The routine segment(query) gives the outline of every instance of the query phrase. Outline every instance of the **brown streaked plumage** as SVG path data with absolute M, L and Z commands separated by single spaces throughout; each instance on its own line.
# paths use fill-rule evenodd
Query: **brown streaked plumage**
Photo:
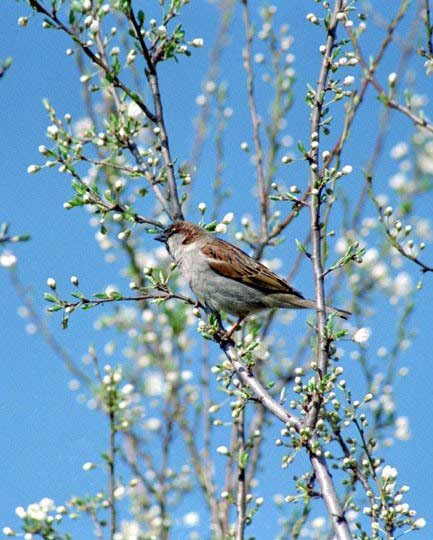
M 201 250 L 209 259 L 209 266 L 216 272 L 221 275 L 259 289 L 268 294 L 285 292 L 303 298 L 301 294 L 293 288 L 285 281 L 274 273 L 261 263 L 253 259 L 240 249 L 230 243 L 230 251 L 227 250 L 227 242 L 220 239 L 215 239 L 213 243 L 207 245 Z

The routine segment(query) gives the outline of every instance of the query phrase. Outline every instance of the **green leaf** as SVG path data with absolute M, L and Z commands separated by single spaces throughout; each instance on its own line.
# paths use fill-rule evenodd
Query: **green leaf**
M 214 231 L 216 227 L 217 223 L 215 220 L 204 226 L 205 230 L 210 231 Z
M 50 293 L 44 293 L 44 299 L 50 302 L 58 304 L 59 302 L 59 300 L 54 294 Z
M 304 245 L 297 239 L 295 239 L 296 246 L 299 252 L 304 253 L 306 252 L 306 249 Z
M 107 299 L 109 298 L 107 294 L 105 293 L 97 293 L 93 294 L 94 297 L 100 299 Z
M 9 224 L 5 222 L 1 224 L 0 231 L 0 237 L 2 237 L 6 236 L 9 228 Z
M 302 142 L 300 141 L 298 141 L 297 145 L 300 152 L 305 155 L 307 152 Z
M 242 469 L 244 469 L 246 466 L 249 460 L 249 455 L 247 451 L 243 451 L 240 456 L 239 459 L 239 464 Z
M 63 306 L 59 305 L 54 305 L 56 306 L 50 306 L 47 310 L 50 312 L 55 312 L 61 310 Z

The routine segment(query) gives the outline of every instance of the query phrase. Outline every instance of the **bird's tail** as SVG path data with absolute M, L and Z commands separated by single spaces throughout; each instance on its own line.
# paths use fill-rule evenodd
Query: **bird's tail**
M 299 297 L 293 297 L 293 295 L 290 299 L 291 308 L 296 309 L 296 308 L 301 309 L 317 309 L 314 301 L 305 298 Z M 345 320 L 349 319 L 351 315 L 351 312 L 333 307 L 327 305 L 326 310 L 327 314 L 333 314 Z

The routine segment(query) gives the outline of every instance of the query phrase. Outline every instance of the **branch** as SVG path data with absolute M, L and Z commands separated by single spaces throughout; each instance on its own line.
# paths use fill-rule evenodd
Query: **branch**
M 263 157 L 263 153 L 259 130 L 260 121 L 257 112 L 254 93 L 254 76 L 251 61 L 251 53 L 253 34 L 250 22 L 247 0 L 242 0 L 243 8 L 244 25 L 246 34 L 245 67 L 247 72 L 248 101 L 253 129 L 253 134 L 255 150 L 257 162 L 257 180 L 259 195 L 261 214 L 261 230 L 262 242 L 267 238 L 268 220 L 268 198 L 264 178 Z
M 168 202 L 165 197 L 150 171 L 148 166 L 146 162 L 141 155 L 138 147 L 132 139 L 128 138 L 126 144 L 131 153 L 135 159 L 137 164 L 142 170 L 144 175 L 151 185 L 155 195 L 157 199 L 166 213 L 173 219 Z
M 156 123 L 156 117 L 138 96 L 138 95 L 123 83 L 118 77 L 90 48 L 86 43 L 82 42 L 79 36 L 72 29 L 68 27 L 59 19 L 54 11 L 50 12 L 42 6 L 42 4 L 36 0 L 29 0 L 30 5 L 36 12 L 44 14 L 47 17 L 53 22 L 58 29 L 60 29 L 70 36 L 72 39 L 81 49 L 91 61 L 102 69 L 106 75 L 107 78 L 114 86 L 119 88 L 125 92 L 140 108 L 148 119 Z
M 220 23 L 213 46 L 209 55 L 209 69 L 203 81 L 217 81 L 220 69 L 220 62 L 223 51 L 227 41 L 226 37 L 230 28 L 234 13 L 234 9 L 237 3 L 236 0 L 223 0 L 223 2 L 215 6 L 220 12 Z M 192 145 L 191 156 L 189 160 L 190 171 L 194 178 L 196 174 L 203 147 L 207 137 L 207 127 L 209 122 L 211 110 L 209 98 L 201 108 L 196 122 L 196 130 Z M 210 93 L 205 89 L 206 95 Z
M 373 190 L 372 183 L 372 179 L 371 175 L 366 175 L 366 181 L 368 193 L 377 210 L 379 221 L 383 226 L 386 236 L 390 243 L 400 254 L 420 267 L 423 273 L 433 272 L 433 267 L 428 265 L 419 259 L 416 255 L 405 249 L 392 233 L 385 221 L 383 209 L 376 197 Z
M 427 40 L 427 45 L 428 51 L 430 56 L 433 57 L 432 31 L 431 17 L 430 8 L 430 4 L 429 0 L 424 0 L 425 8 L 425 25 Z
M 135 16 L 132 6 L 131 0 L 127 0 L 129 9 L 129 15 L 131 24 L 144 56 L 147 66 L 145 72 L 151 91 L 153 97 L 155 112 L 154 121 L 158 126 L 160 131 L 161 147 L 161 152 L 166 169 L 169 190 L 168 195 L 168 201 L 170 208 L 170 216 L 173 221 L 180 221 L 184 220 L 178 193 L 173 163 L 171 156 L 169 145 L 169 141 L 165 124 L 163 108 L 159 86 L 159 81 L 156 68 L 156 64 L 149 51 L 141 32 L 141 28 Z
M 391 98 L 374 76 L 374 71 L 373 67 L 368 67 L 368 66 L 353 32 L 348 27 L 347 31 L 352 43 L 359 61 L 365 72 L 366 79 L 370 81 L 378 93 L 379 99 L 383 102 L 385 106 L 400 112 L 409 118 L 415 125 L 424 128 L 433 134 L 433 124 L 423 117 L 416 114 L 408 107 L 398 102 Z
M 12 284 L 18 296 L 28 310 L 29 317 L 38 329 L 48 345 L 55 354 L 64 364 L 68 371 L 78 379 L 82 383 L 91 388 L 91 378 L 75 364 L 73 359 L 69 352 L 57 341 L 54 335 L 36 310 L 32 300 L 28 295 L 26 290 L 19 278 L 16 271 L 13 271 L 9 273 Z
M 311 145 L 309 154 L 310 166 L 310 183 L 312 190 L 310 201 L 311 258 L 313 267 L 317 315 L 317 328 L 316 333 L 318 341 L 316 386 L 320 384 L 327 371 L 329 352 L 329 341 L 327 340 L 325 328 L 326 324 L 325 297 L 322 256 L 321 201 L 322 184 L 320 176 L 318 176 L 318 145 Z M 337 16 L 343 8 L 343 0 L 335 0 L 332 15 L 327 28 L 327 37 L 319 77 L 317 83 L 310 125 L 310 141 L 319 141 L 322 115 L 328 78 L 332 62 L 332 54 L 335 44 L 338 21 Z M 326 506 L 338 540 L 347 540 L 352 538 L 349 527 L 340 504 L 322 452 L 316 453 L 310 445 L 310 459 L 316 474 Z M 323 399 L 321 394 L 316 393 L 306 420 L 307 429 L 313 434 L 316 425 Z
M 325 334 L 325 326 L 326 322 L 324 281 L 322 260 L 321 201 L 321 192 L 322 188 L 318 172 L 318 151 L 319 145 L 312 145 L 310 149 L 310 182 L 312 189 L 310 204 L 311 250 L 311 259 L 314 273 L 317 316 L 317 333 L 319 344 L 317 363 L 318 367 L 318 382 L 323 378 L 327 371 L 328 357 L 328 345 Z M 310 125 L 310 139 L 319 141 L 321 119 L 328 77 L 332 63 L 332 52 L 335 46 L 336 30 L 338 24 L 337 15 L 343 7 L 343 0 L 336 0 L 334 4 L 333 13 L 329 23 L 328 32 L 323 58 L 316 90 Z M 319 406 L 313 408 L 307 423 L 310 428 L 314 429 L 317 421 Z
M 349 110 L 346 115 L 342 132 L 335 146 L 331 151 L 329 156 L 325 161 L 323 166 L 328 168 L 334 156 L 340 156 L 344 143 L 348 136 L 357 111 L 363 100 L 366 92 L 371 82 L 371 78 L 367 77 L 363 79 L 359 93 L 354 95 L 351 108 Z M 400 7 L 395 17 L 390 22 L 387 29 L 387 34 L 370 66 L 369 73 L 372 75 L 376 71 L 380 64 L 385 52 L 392 41 L 396 29 L 398 25 L 403 18 L 407 10 L 407 4 L 406 0 L 402 0 Z
M 237 496 L 236 501 L 237 517 L 235 537 L 235 540 L 244 540 L 245 521 L 246 513 L 246 478 L 245 469 L 246 465 L 244 461 L 245 443 L 245 410 L 242 408 L 236 421 L 237 433 L 238 472 L 237 481 Z
M 321 493 L 326 505 L 331 520 L 333 525 L 337 540 L 351 540 L 352 537 L 345 517 L 337 496 L 331 475 L 328 468 L 323 452 L 315 436 L 309 439 L 307 450 L 317 479 L 321 488 Z M 281 405 L 275 401 L 256 378 L 250 369 L 242 364 L 241 360 L 232 343 L 225 340 L 219 340 L 219 345 L 230 362 L 244 386 L 251 389 L 257 401 L 273 415 L 281 421 L 290 429 L 299 431 L 301 426 L 299 419 L 292 415 Z
M 166 290 L 162 287 L 161 289 L 161 293 L 149 293 L 139 294 L 132 296 L 123 296 L 118 293 L 113 293 L 110 295 L 106 295 L 102 298 L 88 298 L 84 296 L 80 296 L 78 302 L 68 302 L 57 299 L 58 303 L 61 307 L 69 310 L 69 312 L 81 307 L 94 307 L 108 303 L 122 301 L 132 301 L 155 300 L 166 301 L 172 299 L 177 299 L 191 305 L 196 305 L 196 302 L 186 296 Z M 55 303 L 54 300 L 49 299 L 48 301 Z
M 110 528 L 109 539 L 114 540 L 117 526 L 117 516 L 114 491 L 115 491 L 115 455 L 116 451 L 115 442 L 116 431 L 115 418 L 115 411 L 110 407 L 109 414 L 110 431 L 109 444 L 108 464 L 109 468 L 109 482 L 110 504 Z

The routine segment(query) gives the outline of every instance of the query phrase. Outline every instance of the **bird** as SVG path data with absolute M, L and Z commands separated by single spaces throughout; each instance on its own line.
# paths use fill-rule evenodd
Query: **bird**
M 287 309 L 317 309 L 316 303 L 304 296 L 283 279 L 235 245 L 219 238 L 194 223 L 186 221 L 179 221 L 168 226 L 154 239 L 165 244 L 168 252 L 176 264 L 181 274 L 188 283 L 199 303 L 207 313 L 214 314 L 221 326 L 221 312 L 233 315 L 239 318 L 238 324 L 249 315 L 265 310 L 278 308 Z M 345 310 L 326 306 L 326 312 L 347 320 L 352 313 Z

